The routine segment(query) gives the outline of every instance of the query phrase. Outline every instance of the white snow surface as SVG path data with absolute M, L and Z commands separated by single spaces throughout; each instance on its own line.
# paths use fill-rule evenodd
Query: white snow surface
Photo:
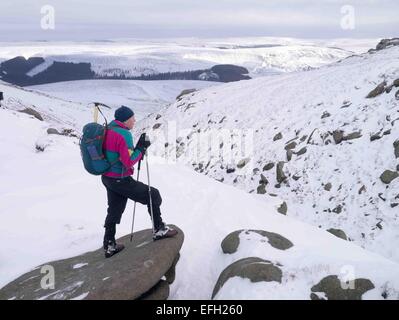
M 342 59 L 354 53 L 364 52 L 378 43 L 379 39 L 333 39 L 327 40 L 266 37 L 246 38 L 204 39 L 188 38 L 152 40 L 134 39 L 118 39 L 106 41 L 88 42 L 42 42 L 0 43 L 0 60 L 13 58 L 21 55 L 27 58 L 34 56 L 40 56 L 45 58 L 46 62 L 29 71 L 29 75 L 33 75 L 46 69 L 54 60 L 68 62 L 90 62 L 93 70 L 98 74 L 105 75 L 118 75 L 123 73 L 127 76 L 137 76 L 145 74 L 205 69 L 217 64 L 233 64 L 242 66 L 248 69 L 252 77 L 306 69 L 323 65 Z
M 399 269 L 397 264 L 373 253 L 368 252 L 353 243 L 341 240 L 322 230 L 277 213 L 276 208 L 282 201 L 274 197 L 254 195 L 218 182 L 181 165 L 159 164 L 156 158 L 150 158 L 151 179 L 154 186 L 161 190 L 163 199 L 162 210 L 165 221 L 176 224 L 185 231 L 185 239 L 177 269 L 177 277 L 171 288 L 170 299 L 209 299 L 221 271 L 237 259 L 250 256 L 257 256 L 283 264 L 284 281 L 280 286 L 270 283 L 245 284 L 232 278 L 215 298 L 231 298 L 280 299 L 290 298 L 309 299 L 311 287 L 328 274 L 342 274 L 342 269 L 349 265 L 354 268 L 356 277 L 366 277 L 374 283 L 375 289 L 368 292 L 366 298 L 381 298 L 382 292 L 388 292 L 388 298 L 398 299 Z M 0 214 L 3 222 L 0 226 L 1 240 L 13 243 L 13 251 L 2 246 L 0 250 L 0 287 L 16 277 L 38 265 L 52 260 L 66 258 L 96 249 L 100 246 L 103 234 L 102 224 L 106 213 L 106 192 L 98 177 L 88 175 L 82 167 L 77 139 L 63 136 L 53 136 L 51 144 L 42 152 L 35 152 L 35 141 L 44 134 L 50 123 L 38 121 L 30 116 L 5 109 L 0 109 L 1 126 L 0 142 L 2 162 L 0 173 L 4 182 L 0 187 Z M 266 244 L 244 245 L 233 255 L 223 254 L 219 244 L 229 232 L 243 228 L 262 229 L 278 233 L 291 240 L 295 246 L 286 251 L 277 250 Z M 150 228 L 150 220 L 145 207 L 138 205 L 136 217 L 136 230 Z M 130 202 L 118 231 L 118 237 L 129 233 L 133 203 Z M 268 290 L 272 286 L 275 290 L 273 296 Z
M 91 112 L 92 108 L 82 103 L 76 103 L 52 96 L 43 92 L 36 91 L 26 88 L 21 88 L 17 86 L 0 81 L 0 91 L 4 93 L 4 100 L 2 104 L 13 110 L 22 110 L 26 108 L 31 108 L 41 113 L 45 120 L 49 121 L 54 128 L 63 128 L 61 127 L 73 128 L 79 130 L 88 122 L 92 121 L 93 117 Z M 111 116 L 111 112 L 104 110 L 106 115 Z
M 112 109 L 102 108 L 102 111 L 109 121 L 112 119 L 115 109 L 123 104 L 133 108 L 137 121 L 143 118 L 150 113 L 153 113 L 174 102 L 179 94 L 186 89 L 200 89 L 221 84 L 216 82 L 171 80 L 163 81 L 142 81 L 120 80 L 80 80 L 55 83 L 22 88 L 0 81 L 0 91 L 4 92 L 4 102 L 10 109 L 21 110 L 27 107 L 37 110 L 59 127 L 72 127 L 79 130 L 88 122 L 92 121 L 93 102 L 101 102 L 107 104 Z M 101 115 L 98 116 L 103 121 Z
M 389 115 L 394 121 L 398 107 L 392 92 L 367 101 L 364 96 L 384 78 L 390 81 L 398 77 L 398 47 L 375 54 L 352 58 L 335 65 L 311 71 L 258 79 L 203 89 L 162 110 L 159 122 L 163 124 L 173 118 L 180 126 L 205 130 L 209 127 L 254 128 L 259 132 L 255 137 L 254 166 L 262 166 L 268 161 L 285 160 L 284 142 L 295 137 L 295 130 L 301 130 L 299 135 L 308 134 L 317 126 L 322 133 L 342 126 L 346 133 L 360 128 L 364 137 L 337 145 L 307 144 L 308 152 L 284 165 L 290 186 L 283 184 L 276 189 L 274 172 L 263 172 L 271 182 L 266 186 L 268 193 L 278 193 L 277 197 L 246 192 L 258 186 L 259 175 L 241 174 L 236 183 L 219 165 L 200 174 L 181 163 L 169 163 L 150 153 L 151 184 L 161 190 L 163 219 L 167 222 L 178 225 L 186 234 L 176 272 L 176 279 L 171 288 L 170 299 L 209 299 L 220 274 L 227 266 L 241 258 L 256 256 L 282 265 L 283 278 L 281 284 L 270 282 L 250 283 L 247 279 L 231 278 L 219 292 L 216 299 L 310 299 L 311 288 L 327 275 L 343 276 L 348 268 L 354 272 L 354 278 L 369 278 L 376 287 L 363 295 L 363 299 L 399 299 L 399 270 L 395 253 L 397 232 L 395 209 L 376 199 L 375 193 L 379 191 L 389 200 L 398 189 L 395 181 L 386 189 L 378 179 L 382 170 L 395 165 L 392 143 L 399 130 L 384 119 Z M 4 246 L 0 247 L 0 288 L 24 273 L 43 263 L 73 256 L 101 247 L 106 209 L 106 192 L 99 178 L 86 173 L 81 162 L 77 138 L 46 134 L 48 127 L 71 127 L 80 130 L 82 125 L 91 120 L 91 113 L 87 106 L 0 83 L 0 91 L 9 92 L 0 111 L 0 158 L 0 174 L 3 182 L 0 186 L 0 228 L 1 242 L 13 243 L 13 251 Z M 295 246 L 285 251 L 276 249 L 254 237 L 247 239 L 240 234 L 241 243 L 237 252 L 230 255 L 222 253 L 220 245 L 226 235 L 238 229 L 259 229 L 277 233 L 289 239 Z M 341 214 L 326 213 L 314 214 L 319 208 L 332 207 L 320 184 L 330 181 L 334 185 L 331 192 L 338 200 L 347 202 Z M 129 202 L 118 231 L 118 237 L 130 233 L 133 202 Z M 151 226 L 146 207 L 138 205 L 135 225 L 137 231 Z M 391 129 L 391 134 L 384 136 L 374 148 L 368 134 L 378 128 Z M 354 241 L 344 241 L 325 231 L 327 227 L 342 227 Z M 32 106 L 42 114 L 44 122 L 15 110 Z M 374 238 L 368 229 L 380 214 L 384 219 L 383 230 L 374 230 Z M 141 121 L 134 135 L 155 122 L 155 115 Z M 284 200 L 288 203 L 288 216 L 278 214 L 277 209 Z M 48 143 L 43 153 L 36 150 L 36 142 L 45 139 Z M 367 194 L 359 199 L 357 186 L 366 184 Z M 301 172 L 302 178 L 295 183 L 287 173 Z M 284 139 L 273 142 L 273 136 L 281 130 Z M 341 110 L 342 102 L 349 99 L 353 104 Z M 319 119 L 324 110 L 331 112 L 331 117 Z M 373 196 L 374 205 L 371 209 L 366 200 Z M 365 231 L 366 238 L 363 242 L 357 235 Z M 224 178 L 225 184 L 209 178 Z M 181 138 L 188 146 L 190 140 L 185 136 Z M 155 140 L 152 149 L 155 154 L 157 146 Z M 183 111 L 190 102 L 195 105 Z M 373 251 L 362 249 L 359 244 Z M 339 193 L 338 184 L 343 185 Z
M 167 139 L 168 128 L 177 126 L 177 161 L 186 163 L 206 175 L 249 192 L 256 193 L 262 174 L 268 181 L 266 188 L 267 193 L 276 194 L 288 204 L 288 215 L 324 229 L 337 228 L 344 230 L 349 237 L 363 247 L 399 262 L 399 208 L 399 178 L 386 185 L 380 179 L 380 175 L 386 170 L 396 171 L 399 163 L 395 158 L 393 144 L 399 137 L 399 101 L 395 98 L 398 88 L 371 99 L 366 99 L 367 94 L 385 80 L 389 86 L 399 77 L 399 46 L 372 54 L 363 54 L 314 70 L 271 76 L 205 89 L 187 96 L 159 112 L 162 117 L 156 120 L 154 114 L 141 121 L 137 130 L 151 132 L 153 143 L 151 150 L 159 155 L 175 153 L 175 149 L 171 147 L 165 150 L 165 142 L 174 143 L 174 139 Z M 224 142 L 223 148 L 232 149 L 233 160 L 222 157 L 218 152 L 214 158 L 207 157 L 203 159 L 193 156 L 197 149 L 208 150 L 209 142 L 205 139 L 201 140 L 201 134 L 209 133 L 211 137 L 229 128 L 233 138 Z M 271 170 L 263 172 L 263 167 L 270 162 L 275 163 L 285 161 L 284 170 L 287 180 L 279 186 L 276 180 L 276 166 Z M 332 134 L 333 130 L 343 130 L 345 135 L 355 132 L 361 132 L 361 138 L 335 144 Z M 285 146 L 292 138 L 297 144 L 293 151 L 297 152 L 306 146 L 306 153 L 299 156 L 294 154 L 289 162 Z M 249 140 L 249 152 L 242 154 L 234 139 L 245 134 Z M 237 168 L 238 161 L 247 158 L 251 161 L 242 169 Z M 370 142 L 370 136 L 380 132 L 381 139 Z M 281 132 L 282 140 L 273 141 L 274 136 Z M 329 192 L 323 187 L 329 182 L 333 186 Z M 160 129 L 152 131 L 154 123 L 161 125 Z M 228 168 L 237 170 L 232 173 L 226 173 Z
M 135 113 L 136 119 L 141 119 L 150 113 L 153 113 L 175 101 L 176 97 L 185 89 L 200 89 L 218 85 L 218 82 L 179 80 L 147 81 L 125 80 L 79 80 L 32 86 L 26 88 L 46 93 L 72 102 L 87 104 L 94 101 L 98 101 L 104 103 L 113 108 L 123 105 L 131 107 Z

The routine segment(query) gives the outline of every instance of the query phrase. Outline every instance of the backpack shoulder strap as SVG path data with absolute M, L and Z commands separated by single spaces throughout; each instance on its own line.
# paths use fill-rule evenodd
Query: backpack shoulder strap
M 105 123 L 105 127 L 104 140 L 105 141 L 107 133 L 109 130 L 112 131 L 117 132 L 112 129 L 115 127 L 117 127 L 117 125 L 113 125 L 112 123 L 108 124 L 109 123 Z M 110 168 L 116 164 L 116 163 L 120 162 L 119 158 L 111 162 L 109 162 L 110 164 Z

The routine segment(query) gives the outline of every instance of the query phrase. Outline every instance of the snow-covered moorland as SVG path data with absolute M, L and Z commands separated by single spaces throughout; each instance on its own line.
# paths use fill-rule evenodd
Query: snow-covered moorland
M 196 170 L 208 176 L 251 193 L 276 194 L 287 203 L 287 216 L 296 218 L 326 230 L 332 228 L 342 229 L 350 239 L 359 245 L 399 262 L 399 208 L 399 179 L 392 179 L 398 175 L 399 133 L 398 119 L 399 115 L 399 46 L 351 57 L 339 62 L 313 70 L 266 77 L 202 90 L 185 96 L 174 104 L 142 121 L 139 130 L 151 131 L 155 140 L 160 137 L 157 150 L 159 154 L 175 153 L 175 145 L 177 149 L 177 159 L 184 158 Z M 241 155 L 240 145 L 230 140 L 220 142 L 220 152 L 231 149 L 234 162 L 228 161 L 220 155 L 202 160 L 192 156 L 197 145 L 208 150 L 207 142 L 195 137 L 205 133 L 213 134 L 231 128 L 232 138 L 247 131 L 252 144 L 250 152 Z M 170 125 L 177 126 L 177 142 L 165 138 Z M 366 98 L 374 90 L 372 97 Z
M 143 118 L 150 113 L 156 112 L 163 107 L 175 101 L 175 99 L 184 89 L 200 89 L 220 84 L 216 82 L 200 81 L 178 80 L 150 81 L 120 80 L 79 80 L 40 85 L 28 87 L 33 90 L 43 92 L 72 102 L 87 104 L 94 101 L 99 101 L 108 105 L 114 108 L 124 105 L 131 107 L 134 111 L 137 119 Z
M 55 61 L 68 62 L 86 62 L 91 63 L 92 69 L 99 75 L 116 75 L 137 76 L 158 73 L 206 69 L 218 64 L 232 64 L 246 67 L 252 77 L 306 69 L 323 65 L 342 59 L 355 53 L 360 53 L 377 44 L 378 39 L 364 39 L 358 40 L 348 39 L 325 40 L 264 37 L 253 38 L 209 39 L 166 39 L 162 40 L 118 39 L 101 42 L 46 42 L 4 43 L 0 45 L 0 61 L 13 58 L 21 55 L 27 58 L 34 56 L 44 57 L 46 61 L 29 72 L 31 76 L 46 69 Z
M 160 189 L 163 199 L 162 210 L 165 221 L 179 226 L 185 232 L 185 239 L 176 271 L 176 281 L 171 285 L 170 299 L 313 299 L 328 298 L 399 299 L 398 232 L 396 197 L 399 179 L 392 179 L 397 173 L 396 145 L 399 133 L 397 127 L 399 86 L 394 80 L 399 78 L 399 47 L 353 57 L 320 69 L 274 76 L 207 88 L 181 97 L 174 103 L 140 121 L 134 135 L 147 130 L 153 139 L 150 156 L 151 183 Z M 6 97 L 0 109 L 0 148 L 1 164 L 0 209 L 2 241 L 14 245 L 11 252 L 6 245 L 0 249 L 0 287 L 41 263 L 77 255 L 101 247 L 103 233 L 102 225 L 106 212 L 106 192 L 99 179 L 86 173 L 81 162 L 77 136 L 83 125 L 92 119 L 91 111 L 86 105 L 53 97 L 47 94 L 0 83 L 0 89 Z M 199 157 L 188 167 L 182 159 L 189 160 L 196 156 L 192 150 L 202 149 L 207 155 L 209 141 L 197 140 L 197 134 L 215 134 L 222 130 L 233 140 L 216 141 L 220 150 L 230 149 L 233 161 L 228 163 L 218 156 L 201 162 Z M 151 227 L 145 206 L 138 205 L 135 225 L 137 230 Z M 129 202 L 117 236 L 129 233 L 133 204 Z M 175 125 L 177 134 L 166 139 L 164 130 Z M 370 99 L 365 97 L 382 82 Z M 34 109 L 29 114 L 18 112 L 26 108 Z M 55 128 L 63 134 L 53 134 Z M 381 175 L 388 168 L 390 173 Z
M 176 279 L 171 288 L 170 299 L 211 299 L 213 291 L 216 299 L 307 299 L 326 296 L 316 285 L 323 279 L 337 278 L 349 285 L 351 280 L 361 281 L 358 295 L 364 299 L 399 299 L 399 269 L 397 264 L 322 230 L 277 213 L 281 200 L 274 197 L 254 195 L 215 181 L 180 165 L 158 164 L 154 161 L 150 161 L 152 183 L 161 190 L 163 198 L 162 210 L 165 221 L 179 225 L 185 231 L 185 240 L 176 271 Z M 0 146 L 2 161 L 0 171 L 2 178 L 0 212 L 2 222 L 0 229 L 2 240 L 13 244 L 13 251 L 4 246 L 0 250 L 0 287 L 27 271 L 42 263 L 56 259 L 65 258 L 98 248 L 102 241 L 102 224 L 106 211 L 106 193 L 98 177 L 87 175 L 81 163 L 77 139 L 73 137 L 46 134 L 47 129 L 53 126 L 52 120 L 40 121 L 32 116 L 8 109 L 0 109 L 0 116 L 2 120 Z M 281 279 L 252 283 L 246 278 L 234 277 L 228 279 L 216 292 L 215 287 L 221 272 L 235 261 L 254 256 L 270 261 L 271 265 L 279 270 Z M 229 233 L 241 229 L 265 230 L 276 234 L 290 245 L 284 248 L 278 247 L 273 241 L 256 233 L 240 234 L 241 241 L 235 253 L 222 253 L 221 242 Z M 136 217 L 136 230 L 151 227 L 145 206 L 138 206 Z M 130 202 L 118 231 L 119 236 L 130 232 L 132 204 Z M 41 145 L 43 151 L 37 150 L 36 145 Z

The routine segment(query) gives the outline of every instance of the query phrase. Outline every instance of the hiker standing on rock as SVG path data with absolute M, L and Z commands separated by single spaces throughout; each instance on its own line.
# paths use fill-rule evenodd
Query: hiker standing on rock
M 106 258 L 110 257 L 124 249 L 124 245 L 116 244 L 115 238 L 116 230 L 116 224 L 120 223 L 122 215 L 126 207 L 128 199 L 147 205 L 149 213 L 151 214 L 149 189 L 147 185 L 132 178 L 134 165 L 141 161 L 147 149 L 150 145 L 150 141 L 148 141 L 143 133 L 134 148 L 133 139 L 131 132 L 135 124 L 134 112 L 126 106 L 122 106 L 115 111 L 115 119 L 109 124 L 103 147 L 106 159 L 112 164 L 108 171 L 102 175 L 102 182 L 107 189 L 108 207 L 105 223 L 104 248 Z M 161 215 L 160 207 L 162 200 L 160 193 L 156 188 L 151 187 L 151 192 L 154 230 L 153 239 L 158 240 L 167 237 L 171 237 L 177 234 L 177 231 L 166 226 L 162 220 Z

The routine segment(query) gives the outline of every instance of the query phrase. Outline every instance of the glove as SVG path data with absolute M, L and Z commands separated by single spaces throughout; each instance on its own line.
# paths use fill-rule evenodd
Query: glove
M 151 145 L 150 141 L 144 132 L 140 137 L 136 145 L 135 149 L 139 150 L 144 154 L 149 146 Z

